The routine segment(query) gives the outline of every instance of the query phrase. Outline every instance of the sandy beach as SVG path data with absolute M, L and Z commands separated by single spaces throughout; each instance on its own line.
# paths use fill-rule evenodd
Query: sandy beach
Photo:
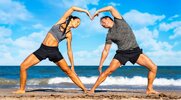
M 14 94 L 11 92 L 17 90 L 15 89 L 0 89 L 0 100 L 121 100 L 119 99 L 124 100 L 171 100 L 169 99 L 176 100 L 181 100 L 181 91 L 158 91 L 161 92 L 159 95 L 147 95 L 142 91 L 138 90 L 132 91 L 126 90 L 128 91 L 120 91 L 102 90 L 97 90 L 96 93 L 89 95 L 91 94 L 85 94 L 80 90 L 74 90 L 68 89 L 70 90 L 46 89 L 37 89 L 27 90 L 25 94 Z

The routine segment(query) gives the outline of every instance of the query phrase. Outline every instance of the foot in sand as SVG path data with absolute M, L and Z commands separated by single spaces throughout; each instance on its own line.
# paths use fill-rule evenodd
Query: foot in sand
M 88 91 L 87 94 L 94 94 L 94 91 Z
M 146 93 L 147 95 L 152 94 L 158 94 L 160 93 L 154 90 L 147 90 Z
M 24 94 L 25 92 L 25 90 L 18 90 L 12 93 L 19 94 Z
M 88 91 L 86 90 L 82 91 L 86 94 L 88 94 Z

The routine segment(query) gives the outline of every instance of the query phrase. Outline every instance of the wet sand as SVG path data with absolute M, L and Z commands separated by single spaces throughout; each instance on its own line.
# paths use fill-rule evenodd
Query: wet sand
M 120 91 L 102 90 L 97 90 L 96 93 L 89 95 L 91 94 L 86 94 L 84 93 L 80 90 L 74 90 L 68 89 L 70 90 L 51 89 L 32 89 L 27 90 L 25 94 L 13 94 L 12 92 L 16 90 L 17 89 L 0 89 L 0 100 L 121 100 L 119 99 L 124 100 L 171 100 L 169 99 L 176 100 L 181 100 L 181 91 L 160 91 L 159 90 L 160 94 L 154 95 L 147 95 L 146 96 L 145 91 L 137 90 L 133 91 L 133 90 Z

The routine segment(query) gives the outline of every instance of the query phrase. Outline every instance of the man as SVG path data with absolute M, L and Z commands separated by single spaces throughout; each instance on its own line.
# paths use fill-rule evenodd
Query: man
M 106 39 L 105 47 L 104 47 L 100 61 L 99 69 L 100 75 L 97 80 L 96 82 L 90 91 L 90 93 L 94 93 L 95 89 L 106 79 L 106 77 L 116 70 L 119 66 L 124 65 L 125 65 L 127 61 L 129 61 L 133 64 L 137 63 L 138 64 L 142 66 L 144 66 L 149 70 L 148 77 L 148 83 L 147 87 L 146 94 L 157 94 L 158 92 L 153 89 L 153 82 L 155 78 L 157 70 L 157 66 L 144 54 L 142 53 L 142 49 L 140 49 L 138 45 L 134 35 L 130 27 L 116 9 L 111 6 L 107 6 L 107 7 L 97 10 L 92 19 L 100 13 L 103 12 L 110 11 L 113 17 L 114 17 L 114 21 L 111 17 L 107 16 L 102 17 L 100 20 L 101 25 L 105 28 L 109 28 L 108 33 Z M 118 47 L 118 49 L 108 68 L 103 72 L 102 71 L 103 62 L 104 62 L 108 54 L 111 47 L 112 42 L 114 42 Z

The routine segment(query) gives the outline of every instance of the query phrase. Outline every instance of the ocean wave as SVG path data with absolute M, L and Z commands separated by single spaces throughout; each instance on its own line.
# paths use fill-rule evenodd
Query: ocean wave
M 138 85 L 143 86 L 147 85 L 147 79 L 146 77 L 136 76 L 135 76 L 131 78 L 124 77 L 120 77 L 116 76 L 118 77 L 107 77 L 107 79 L 100 85 Z M 154 85 L 163 86 L 181 86 L 181 79 L 176 79 L 178 80 L 172 79 L 160 78 L 156 78 L 154 82 Z M 65 78 L 57 77 L 55 78 L 51 78 L 48 83 L 49 84 L 58 84 L 64 82 L 72 82 L 69 78 Z M 98 77 L 94 76 L 92 77 L 80 77 L 81 81 L 85 84 L 94 84 L 96 81 Z
M 101 85 L 131 85 L 142 86 L 146 86 L 147 84 L 147 79 L 146 77 L 136 76 L 135 76 L 131 78 L 125 77 L 121 77 L 115 76 L 117 77 L 110 77 L 112 76 L 108 77 L 107 78 Z M 42 79 L 30 79 L 27 81 L 27 85 L 43 85 L 60 84 L 73 84 L 72 80 L 70 78 L 66 77 L 54 77 L 56 78 Z M 154 82 L 154 85 L 159 86 L 181 86 L 181 79 L 174 79 L 160 78 L 156 78 Z M 96 81 L 98 77 L 99 76 L 93 76 L 91 77 L 79 77 L 80 79 L 83 83 L 84 84 L 94 84 Z M 0 79 L 0 84 L 3 85 L 18 85 L 19 83 L 19 81 L 15 80 L 4 79 Z
M 12 80 L 0 78 L 0 85 L 10 85 L 17 84 L 17 81 L 16 80 Z

